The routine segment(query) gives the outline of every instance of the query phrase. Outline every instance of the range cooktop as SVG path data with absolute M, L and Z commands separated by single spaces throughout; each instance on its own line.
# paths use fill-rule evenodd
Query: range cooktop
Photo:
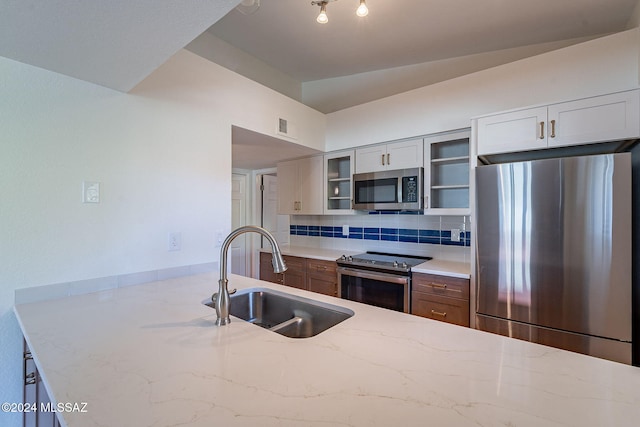
M 424 262 L 433 259 L 430 257 L 387 253 L 370 251 L 365 253 L 349 256 L 344 255 L 337 260 L 337 264 L 341 266 L 356 268 L 361 268 L 370 270 L 396 272 L 406 274 L 410 273 L 411 268 Z

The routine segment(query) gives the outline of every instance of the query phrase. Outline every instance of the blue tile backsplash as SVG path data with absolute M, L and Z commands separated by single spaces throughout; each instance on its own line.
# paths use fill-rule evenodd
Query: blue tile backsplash
M 470 246 L 471 233 L 467 231 L 461 233 L 461 238 L 459 242 L 451 241 L 451 231 L 427 229 L 394 228 L 360 227 L 349 227 L 349 236 L 343 235 L 343 227 L 339 226 L 323 226 L 301 225 L 290 225 L 290 235 L 303 236 L 314 236 L 335 238 L 398 242 L 406 242 L 424 244 L 437 244 L 455 246 Z

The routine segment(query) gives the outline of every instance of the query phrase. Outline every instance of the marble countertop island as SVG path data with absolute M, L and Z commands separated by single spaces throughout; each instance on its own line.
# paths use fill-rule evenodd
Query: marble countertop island
M 42 302 L 18 305 L 14 309 L 53 403 L 87 403 L 85 412 L 58 413 L 64 427 L 116 426 L 414 426 L 636 426 L 640 417 L 640 369 L 630 366 L 331 297 L 232 275 L 230 288 L 265 287 L 350 308 L 356 315 L 312 338 L 291 339 L 232 317 L 231 325 L 215 327 L 216 311 L 200 303 L 216 289 L 217 274 L 203 274 Z

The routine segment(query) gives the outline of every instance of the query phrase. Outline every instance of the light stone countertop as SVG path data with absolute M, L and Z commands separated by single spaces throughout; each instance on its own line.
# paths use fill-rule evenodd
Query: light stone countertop
M 356 312 L 353 317 L 310 339 L 291 339 L 232 317 L 231 325 L 215 327 L 215 310 L 200 304 L 214 289 L 218 275 L 212 273 L 15 306 L 16 315 L 54 403 L 87 403 L 86 413 L 61 413 L 62 424 L 69 427 L 126 426 L 339 426 L 435 425 L 440 426 L 635 426 L 640 418 L 640 369 L 630 366 L 336 298 L 238 276 L 230 276 L 231 288 L 265 287 L 346 307 Z
M 436 259 L 435 258 L 412 268 L 412 272 L 433 274 L 470 279 L 470 263 L 464 262 Z M 318 259 L 328 261 L 334 261 L 343 255 L 355 255 L 361 252 L 345 251 L 335 249 L 317 248 L 296 246 L 282 245 L 280 248 L 283 255 L 296 256 L 306 258 Z M 271 253 L 270 247 L 261 249 L 262 252 Z

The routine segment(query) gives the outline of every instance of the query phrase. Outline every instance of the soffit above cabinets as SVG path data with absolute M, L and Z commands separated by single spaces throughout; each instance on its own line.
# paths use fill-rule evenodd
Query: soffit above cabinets
M 239 0 L 200 1 L 196 0 L 83 0 L 9 0 L 3 2 L 0 18 L 0 55 L 18 61 L 110 88 L 126 92 L 132 88 L 178 51 L 226 14 L 238 4 Z

